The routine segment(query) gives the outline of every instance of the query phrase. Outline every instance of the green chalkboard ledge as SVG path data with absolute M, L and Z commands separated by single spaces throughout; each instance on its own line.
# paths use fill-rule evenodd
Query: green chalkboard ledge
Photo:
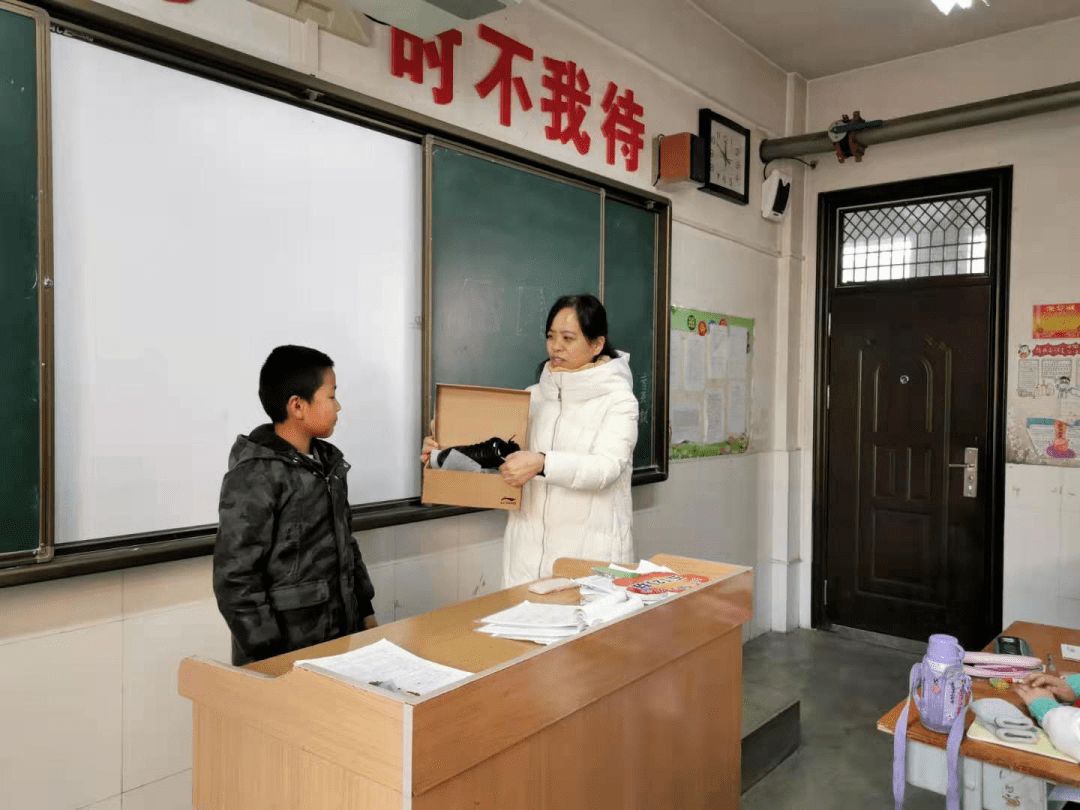
M 178 530 L 171 530 L 56 545 L 54 558 L 47 562 L 19 564 L 0 568 L 0 588 L 8 587 L 192 558 L 212 554 L 217 524 L 209 524 Z M 416 498 L 353 506 L 352 531 L 358 532 L 398 525 L 452 517 L 489 510 L 449 506 L 424 506 Z M 654 483 L 667 479 L 666 473 L 654 470 L 639 470 L 634 473 L 633 485 Z
M 205 556 L 212 554 L 217 524 L 208 524 L 175 531 L 166 531 L 63 544 L 57 545 L 54 557 L 49 562 L 20 564 L 0 569 L 0 588 L 14 586 Z M 417 498 L 354 507 L 352 527 L 354 532 L 456 516 L 483 511 L 479 509 L 447 506 L 421 506 Z

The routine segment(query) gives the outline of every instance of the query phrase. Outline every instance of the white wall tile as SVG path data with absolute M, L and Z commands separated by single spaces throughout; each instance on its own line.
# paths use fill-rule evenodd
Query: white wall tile
M 121 622 L 113 622 L 0 646 L 0 695 L 4 695 L 3 718 L 4 733 L 0 733 L 1 803 L 6 810 L 77 810 L 121 793 Z
M 374 587 L 375 593 L 373 604 L 377 621 L 381 624 L 394 622 L 395 578 L 394 570 L 396 563 L 392 562 L 387 562 L 368 565 L 368 571 Z
M 1027 508 L 1054 511 L 1060 511 L 1062 504 L 1062 470 L 1056 467 L 1033 465 L 1009 464 L 1006 467 L 1006 508 Z
M 1062 469 L 1062 508 L 1064 513 L 1072 516 L 1071 521 L 1067 519 L 1066 523 L 1072 526 L 1076 532 L 1080 532 L 1080 469 Z
M 395 566 L 395 620 L 421 614 L 457 602 L 458 550 L 452 551 L 425 555 L 399 560 Z
M 503 510 L 494 509 L 460 516 L 458 520 L 459 524 L 459 546 L 484 544 L 494 541 L 502 542 L 507 522 L 507 513 Z
M 178 695 L 177 688 L 177 672 L 181 659 L 194 655 L 230 662 L 230 635 L 215 603 L 208 601 L 194 605 L 137 617 L 124 622 L 123 666 L 124 690 L 123 786 L 126 791 L 191 768 L 192 720 L 190 702 Z
M 121 810 L 192 810 L 192 775 L 190 770 L 186 770 L 181 773 L 153 782 L 123 794 Z
M 213 563 L 211 555 L 189 559 L 123 570 L 123 610 L 126 617 L 172 609 L 182 605 L 214 599 L 212 580 Z
M 394 527 L 389 526 L 371 530 L 354 533 L 354 537 L 358 543 L 363 559 L 369 567 L 374 564 L 392 561 L 396 556 L 396 540 Z
M 122 572 L 101 573 L 0 589 L 0 645 L 10 642 L 118 620 L 122 617 Z
M 79 810 L 122 810 L 122 800 L 120 795 L 118 795 L 81 809 Z
M 1060 531 L 1058 568 L 1057 567 L 1058 592 L 1059 596 L 1075 600 L 1080 599 L 1080 524 L 1080 517 L 1070 514 L 1063 514 L 1063 524 Z M 1071 627 L 1080 625 L 1067 625 Z
M 457 601 L 466 601 L 501 589 L 503 541 L 500 540 L 479 545 L 462 546 L 458 552 Z
M 459 517 L 453 517 L 395 526 L 396 546 L 396 558 L 402 559 L 447 551 L 457 547 L 459 539 Z

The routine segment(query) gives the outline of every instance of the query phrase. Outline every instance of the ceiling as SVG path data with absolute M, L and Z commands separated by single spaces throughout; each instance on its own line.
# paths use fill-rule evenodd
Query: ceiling
M 788 72 L 812 79 L 1057 21 L 1080 16 L 1080 0 L 989 0 L 990 6 L 976 0 L 970 9 L 955 9 L 947 16 L 940 13 L 930 0 L 689 0 Z

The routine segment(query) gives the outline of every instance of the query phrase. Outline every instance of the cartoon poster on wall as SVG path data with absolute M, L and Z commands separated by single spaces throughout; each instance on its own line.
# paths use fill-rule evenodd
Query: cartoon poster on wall
M 1077 452 L 1080 448 L 1080 420 L 1071 423 L 1051 418 L 1028 418 L 1027 423 L 1027 432 L 1037 452 L 1050 458 L 1062 461 L 1071 461 L 1077 459 Z
M 1037 339 L 1080 338 L 1080 303 L 1069 303 L 1067 304 L 1054 304 L 1034 305 L 1033 310 L 1033 329 L 1032 338 Z
M 1015 375 L 1017 399 L 1011 402 L 1008 433 L 1007 460 L 1012 463 L 1064 466 L 1080 466 L 1080 352 L 1072 350 L 1077 344 L 1059 344 L 1040 344 L 1033 348 L 1027 344 L 1019 344 Z
M 754 320 L 689 308 L 671 307 L 670 380 L 670 458 L 678 459 L 745 453 L 749 445 L 752 352 Z

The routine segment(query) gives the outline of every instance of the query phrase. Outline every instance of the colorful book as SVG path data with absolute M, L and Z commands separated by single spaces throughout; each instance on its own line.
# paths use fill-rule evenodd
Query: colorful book
M 632 577 L 626 577 L 614 580 L 614 584 L 620 587 L 625 587 L 627 592 L 645 595 L 651 595 L 681 592 L 708 582 L 710 578 L 700 575 L 659 572 Z

